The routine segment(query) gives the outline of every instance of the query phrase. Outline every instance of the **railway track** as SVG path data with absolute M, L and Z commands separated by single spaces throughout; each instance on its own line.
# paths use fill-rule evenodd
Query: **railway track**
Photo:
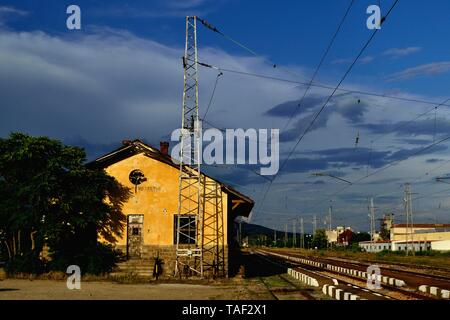
M 354 296 L 359 300 L 387 300 L 391 298 L 380 293 L 369 290 L 350 282 L 340 279 L 338 280 L 333 277 L 322 272 L 323 271 L 316 267 L 308 266 L 303 265 L 282 259 L 279 257 L 274 257 L 258 251 L 256 253 L 262 256 L 265 261 L 267 262 L 276 264 L 280 266 L 284 266 L 285 269 L 292 268 L 301 272 L 309 275 L 315 279 L 317 279 L 320 285 L 318 286 L 322 289 L 325 284 L 328 288 L 331 286 L 335 288 L 346 292 Z
M 368 289 L 365 280 L 355 274 L 346 274 L 336 271 L 337 268 L 330 268 L 330 262 L 335 266 L 339 266 L 343 268 L 352 268 L 352 270 L 367 270 L 368 264 L 361 263 L 336 261 L 335 259 L 319 258 L 304 257 L 300 254 L 283 251 L 281 255 L 279 250 L 257 250 L 257 253 L 284 265 L 287 267 L 294 268 L 293 270 L 311 274 L 319 281 L 320 285 L 335 286 L 341 289 L 359 296 L 361 299 L 376 300 L 390 299 L 411 300 L 433 300 L 438 298 L 418 291 L 418 285 L 424 281 L 444 287 L 448 284 L 447 280 L 429 275 L 424 276 L 418 280 L 410 281 L 416 276 L 416 273 L 406 272 L 403 273 L 398 270 L 393 271 L 383 266 L 382 270 L 382 274 L 388 273 L 392 276 L 396 275 L 397 279 L 401 279 L 405 284 L 400 287 L 386 283 L 382 283 L 382 290 L 372 290 Z M 309 259 L 309 264 L 299 263 L 299 258 Z M 330 283 L 330 278 L 338 280 L 339 287 Z M 295 262 L 291 258 L 297 258 Z
M 425 273 L 416 272 L 408 270 L 401 270 L 395 265 L 391 266 L 385 263 L 372 263 L 378 265 L 383 275 L 402 280 L 405 282 L 406 286 L 413 290 L 417 290 L 419 286 L 426 285 L 435 286 L 444 289 L 450 290 L 450 277 L 448 277 L 441 275 L 432 274 L 431 272 Z M 341 258 L 338 259 L 326 257 L 305 257 L 296 252 L 284 251 L 287 254 L 294 257 L 300 257 L 305 258 L 323 263 L 336 265 L 345 268 L 350 268 L 361 271 L 366 271 L 370 263 L 364 262 L 359 262 L 352 260 L 345 260 Z M 277 250 L 273 250 L 273 252 L 281 252 Z
M 306 300 L 315 300 L 313 296 L 302 287 L 293 281 L 292 281 L 286 276 L 282 274 L 278 274 L 274 276 L 279 280 L 277 285 L 271 284 L 268 280 L 261 276 L 258 277 L 259 280 L 264 286 L 272 298 L 276 300 L 281 300 L 285 299 L 289 295 L 298 295 L 302 298 Z M 270 263 L 274 265 L 279 268 L 284 268 L 284 266 L 276 262 L 269 260 L 264 257 L 259 256 L 263 263 Z

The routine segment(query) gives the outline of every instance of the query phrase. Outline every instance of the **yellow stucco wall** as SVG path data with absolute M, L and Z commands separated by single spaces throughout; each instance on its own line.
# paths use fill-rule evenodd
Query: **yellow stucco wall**
M 413 228 L 414 233 L 413 238 L 414 241 L 431 241 L 446 240 L 450 240 L 450 232 L 438 232 L 420 233 L 416 233 L 417 231 L 424 230 L 433 230 L 433 228 Z M 391 229 L 391 241 L 407 241 L 407 229 L 403 227 L 396 227 Z
M 122 160 L 111 165 L 105 169 L 108 174 L 114 177 L 122 184 L 130 188 L 133 194 L 123 208 L 123 213 L 127 215 L 134 214 L 144 214 L 143 236 L 144 245 L 174 245 L 174 215 L 176 215 L 178 210 L 179 176 L 179 169 L 149 157 L 141 153 Z M 129 177 L 130 172 L 136 169 L 142 170 L 147 180 L 138 186 L 135 193 L 135 186 L 130 182 Z M 224 230 L 224 242 L 227 243 L 227 194 L 222 191 Z M 118 240 L 117 245 L 126 245 L 127 240 L 126 230 L 123 237 Z M 211 212 L 207 207 L 206 212 Z

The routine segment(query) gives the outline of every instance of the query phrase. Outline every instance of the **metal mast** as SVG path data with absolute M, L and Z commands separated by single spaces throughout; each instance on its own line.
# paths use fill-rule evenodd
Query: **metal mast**
M 317 218 L 316 214 L 314 214 L 313 218 L 312 233 L 314 237 L 317 229 Z
M 405 185 L 405 202 L 406 224 L 406 253 L 408 256 L 411 252 L 414 256 L 414 237 L 413 222 L 412 203 L 412 199 L 411 186 L 408 182 Z
M 222 188 L 218 182 L 201 174 L 201 137 L 202 129 L 199 117 L 198 92 L 198 61 L 196 28 L 197 16 L 186 16 L 186 34 L 185 53 L 183 57 L 184 79 L 183 102 L 182 109 L 181 140 L 179 182 L 179 197 L 177 223 L 176 248 L 176 256 L 175 275 L 183 273 L 187 275 L 195 274 L 203 277 L 205 273 L 214 277 L 225 276 L 225 230 L 223 213 Z
M 300 220 L 300 235 L 301 233 L 300 242 L 300 246 L 303 250 L 304 246 L 305 248 L 304 243 L 304 236 L 305 238 L 304 231 L 304 222 L 302 217 Z
M 202 240 L 201 245 L 203 257 L 203 272 L 209 272 L 215 277 L 221 277 L 225 276 L 225 247 L 223 205 L 222 189 L 220 184 L 208 177 L 204 177 L 203 186 L 203 220 L 201 224 L 203 228 L 202 233 Z M 241 245 L 242 243 L 242 220 L 239 223 L 239 239 Z
M 288 226 L 286 222 L 285 227 L 285 234 L 284 247 L 287 247 L 288 241 Z
M 369 210 L 370 226 L 371 244 L 371 251 L 373 251 L 373 247 L 375 234 L 375 214 L 374 209 L 373 198 L 370 198 L 369 201 Z
M 296 247 L 296 219 L 293 219 L 292 223 L 293 223 L 293 247 Z
M 185 53 L 183 57 L 184 79 L 181 132 L 181 144 L 179 174 L 179 193 L 176 240 L 176 255 L 175 274 L 184 274 L 189 275 L 194 273 L 203 277 L 203 258 L 201 244 L 203 237 L 203 212 L 202 208 L 200 154 L 200 128 L 198 104 L 198 68 L 196 25 L 196 17 L 188 16 L 186 20 L 186 30 Z

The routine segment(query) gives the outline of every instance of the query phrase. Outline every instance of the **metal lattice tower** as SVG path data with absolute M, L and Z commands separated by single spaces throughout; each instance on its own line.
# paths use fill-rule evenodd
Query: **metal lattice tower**
M 205 177 L 203 183 L 203 195 L 204 201 L 203 220 L 202 224 L 203 228 L 202 233 L 203 236 L 201 245 L 203 257 L 203 272 L 209 272 L 215 277 L 221 277 L 225 276 L 225 238 L 223 210 L 222 189 L 219 183 L 209 178 Z
M 293 232 L 293 247 L 296 247 L 296 236 L 297 238 L 296 231 L 296 219 L 295 219 L 291 222 L 293 223 L 292 226 L 293 230 L 292 228 Z
M 369 199 L 369 203 L 368 210 L 369 208 L 370 227 L 371 244 L 371 248 L 373 252 L 373 246 L 375 238 L 375 212 L 374 207 L 373 198 L 371 198 Z
M 305 247 L 304 242 L 305 238 L 304 231 L 304 222 L 302 217 L 300 220 L 300 235 L 301 233 L 300 242 L 300 247 L 303 249 Z
M 414 256 L 415 251 L 414 248 L 414 232 L 412 205 L 412 197 L 411 186 L 408 182 L 405 185 L 405 203 L 406 225 L 406 253 L 408 256 L 411 252 Z
M 175 275 L 180 274 L 204 276 L 204 272 L 208 272 L 214 276 L 225 276 L 225 246 L 222 189 L 221 185 L 215 181 L 201 174 L 201 124 L 199 117 L 198 90 L 198 61 L 196 23 L 197 17 L 189 15 L 186 19 L 186 34 L 185 53 L 183 57 L 184 77 L 184 86 L 182 112 L 179 184 L 179 197 L 177 223 Z M 195 235 L 191 234 L 192 229 L 196 230 Z
M 195 273 L 203 277 L 203 262 L 202 249 L 198 246 L 201 241 L 203 228 L 201 224 L 203 220 L 201 185 L 200 148 L 200 129 L 198 99 L 198 65 L 196 29 L 196 17 L 186 17 L 186 34 L 185 53 L 183 58 L 184 76 L 184 84 L 182 113 L 180 162 L 179 185 L 179 194 L 176 243 L 176 255 L 175 274 L 179 274 L 184 273 L 186 274 Z M 190 231 L 195 228 L 195 236 Z
M 315 236 L 317 228 L 317 218 L 316 214 L 314 214 L 312 224 L 312 235 Z

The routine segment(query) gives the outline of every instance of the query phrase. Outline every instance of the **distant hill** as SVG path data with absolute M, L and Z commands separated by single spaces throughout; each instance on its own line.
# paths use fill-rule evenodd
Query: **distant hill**
M 273 238 L 274 234 L 274 229 L 254 224 L 243 222 L 241 227 L 242 231 L 242 237 L 246 237 L 247 236 L 251 237 L 257 235 L 264 235 L 268 237 L 269 238 Z M 277 230 L 276 229 L 277 237 L 278 238 L 284 237 L 285 231 Z M 290 237 L 292 236 L 292 232 L 288 232 L 288 236 Z

